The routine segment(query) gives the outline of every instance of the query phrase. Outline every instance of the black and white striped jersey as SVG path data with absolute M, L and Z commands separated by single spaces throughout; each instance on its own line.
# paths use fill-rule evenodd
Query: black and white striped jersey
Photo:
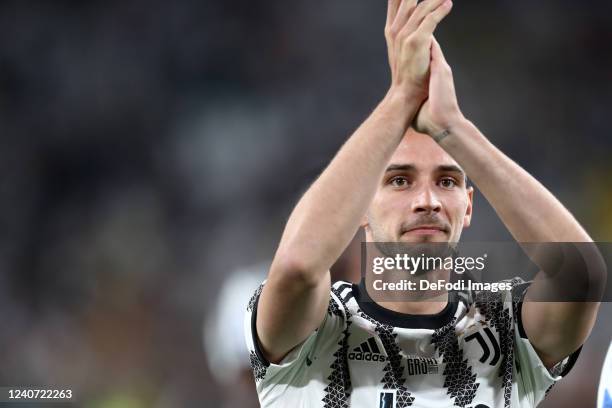
M 262 407 L 304 407 L 321 408 L 344 407 L 367 408 L 450 408 L 535 407 L 555 383 L 569 371 L 579 354 L 580 349 L 549 371 L 544 366 L 523 331 L 520 319 L 521 298 L 529 284 L 516 277 L 511 282 L 513 290 L 505 292 L 450 292 L 447 307 L 436 315 L 408 315 L 385 309 L 370 299 L 363 283 L 353 284 L 341 281 L 333 285 L 326 317 L 318 329 L 292 351 L 278 364 L 270 364 L 264 357 L 258 347 L 255 322 L 261 285 L 249 302 L 245 322 L 246 341 L 255 377 L 258 396 Z

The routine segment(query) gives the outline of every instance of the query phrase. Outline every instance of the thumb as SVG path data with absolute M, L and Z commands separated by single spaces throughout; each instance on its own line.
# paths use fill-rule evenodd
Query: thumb
M 434 36 L 432 40 L 431 51 L 431 70 L 439 70 L 449 66 L 445 58 L 440 45 Z

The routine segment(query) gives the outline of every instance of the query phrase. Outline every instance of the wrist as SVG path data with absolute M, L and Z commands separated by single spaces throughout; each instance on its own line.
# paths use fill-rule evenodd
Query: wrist
M 415 88 L 413 89 L 402 89 L 402 90 L 391 88 L 389 90 L 380 103 L 379 107 L 394 117 L 401 118 L 405 125 L 407 128 L 413 120 L 427 93 L 424 93 Z
M 463 133 L 461 130 L 469 126 L 471 122 L 464 117 L 460 112 L 454 117 L 444 122 L 443 124 L 431 126 L 428 130 L 428 134 L 439 144 L 443 139 L 452 135 Z
M 411 109 L 417 110 L 427 97 L 427 90 L 416 86 L 406 87 L 391 86 L 383 99 L 383 103 L 391 104 L 397 106 L 402 106 L 408 110 Z
M 464 117 L 452 122 L 445 128 L 440 130 L 436 133 L 430 135 L 439 145 L 445 149 L 449 148 L 452 146 L 461 145 L 473 139 L 478 132 L 478 130 L 472 122 Z

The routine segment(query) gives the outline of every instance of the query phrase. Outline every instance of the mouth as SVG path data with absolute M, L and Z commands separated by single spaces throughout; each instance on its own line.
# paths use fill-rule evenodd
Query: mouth
M 419 235 L 429 235 L 446 234 L 446 230 L 444 227 L 432 225 L 421 225 L 410 229 L 403 232 L 402 235 L 408 234 Z

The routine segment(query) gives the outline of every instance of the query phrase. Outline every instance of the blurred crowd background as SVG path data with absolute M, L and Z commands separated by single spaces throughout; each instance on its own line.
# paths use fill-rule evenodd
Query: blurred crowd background
M 0 385 L 55 385 L 75 390 L 76 406 L 101 408 L 258 406 L 243 344 L 241 313 L 254 286 L 263 278 L 288 214 L 302 192 L 387 91 L 389 79 L 383 30 L 386 12 L 386 0 L 200 1 L 14 1 L 0 3 Z M 454 10 L 436 33 L 454 73 L 461 109 L 492 141 L 550 188 L 599 241 L 612 241 L 612 3 L 605 1 L 456 0 Z M 571 375 L 555 387 L 542 407 L 594 407 L 599 371 L 610 340 L 612 306 L 604 303 L 595 329 Z M 464 240 L 505 240 L 511 238 L 484 199 L 477 194 L 473 226 L 464 233 Z M 354 250 L 334 269 L 334 276 L 357 280 Z

